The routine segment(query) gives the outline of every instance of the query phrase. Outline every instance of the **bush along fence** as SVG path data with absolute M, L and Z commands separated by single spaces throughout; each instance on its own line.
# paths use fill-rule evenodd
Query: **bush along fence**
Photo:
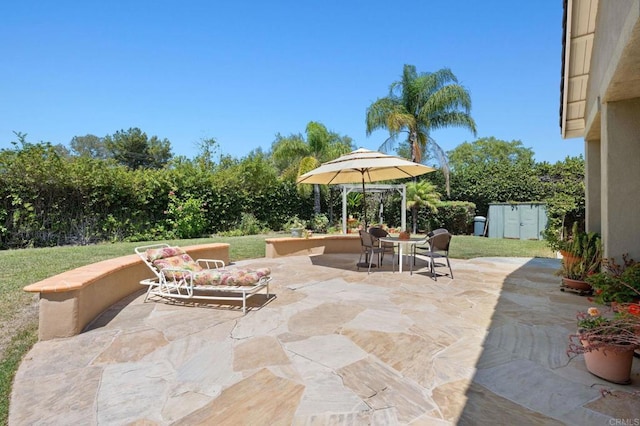
M 311 217 L 313 210 L 313 200 L 300 197 L 293 183 L 280 180 L 275 174 L 242 173 L 242 164 L 235 164 L 222 170 L 206 170 L 191 162 L 161 169 L 144 169 L 132 170 L 109 161 L 78 157 L 65 157 L 58 154 L 55 148 L 47 144 L 31 144 L 20 150 L 0 150 L 0 249 L 94 243 L 101 241 L 132 240 L 150 240 L 166 238 L 189 238 L 208 235 L 232 229 L 240 223 L 244 214 L 249 213 L 266 228 L 276 230 L 291 216 Z M 252 178 L 252 182 L 247 182 L 247 174 Z

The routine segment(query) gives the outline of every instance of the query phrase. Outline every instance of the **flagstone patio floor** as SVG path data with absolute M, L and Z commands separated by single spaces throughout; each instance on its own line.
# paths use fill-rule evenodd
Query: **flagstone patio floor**
M 369 274 L 365 270 L 356 271 L 357 254 L 334 254 L 249 260 L 235 263 L 244 267 L 271 267 L 273 298 L 259 296 L 250 300 L 251 311 L 244 317 L 239 307 L 208 304 L 189 306 L 144 301 L 142 291 L 110 308 L 79 336 L 36 343 L 21 364 L 14 383 L 9 418 L 10 425 L 52 424 L 97 425 L 195 425 L 314 425 L 549 424 L 609 425 L 640 418 L 640 360 L 635 358 L 631 386 L 614 385 L 587 373 L 582 356 L 569 358 L 566 353 L 568 335 L 575 330 L 575 313 L 590 306 L 586 297 L 560 291 L 557 259 L 485 258 L 452 261 L 455 278 L 432 279 L 421 261 L 417 271 L 392 272 L 389 257 Z

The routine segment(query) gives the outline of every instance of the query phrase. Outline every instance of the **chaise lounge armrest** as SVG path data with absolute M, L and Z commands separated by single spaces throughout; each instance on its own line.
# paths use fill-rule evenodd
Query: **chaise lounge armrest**
M 215 259 L 197 259 L 196 262 L 198 264 L 205 269 L 221 269 L 225 268 L 225 263 L 223 260 Z

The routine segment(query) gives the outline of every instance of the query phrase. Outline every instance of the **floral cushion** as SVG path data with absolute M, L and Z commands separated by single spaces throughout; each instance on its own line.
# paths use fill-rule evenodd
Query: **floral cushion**
M 154 249 L 150 249 L 146 250 L 146 254 L 147 258 L 150 262 L 154 262 L 156 260 L 175 256 L 185 254 L 187 253 L 180 247 L 164 247 L 162 248 Z
M 225 270 L 205 270 L 194 273 L 194 284 L 200 286 L 215 286 L 219 285 L 226 286 L 236 286 L 253 285 L 260 281 L 261 278 L 270 275 L 270 269 L 266 268 L 261 268 L 256 270 L 245 269 Z
M 237 270 L 227 271 L 227 274 L 223 274 L 222 281 L 222 285 L 237 286 L 252 285 L 258 282 L 262 277 L 270 275 L 270 270 L 267 268 L 262 268 L 255 270 Z
M 248 269 L 243 270 L 241 269 L 227 270 L 221 269 L 205 269 L 196 262 L 180 247 L 164 247 L 156 249 L 147 249 L 146 254 L 147 258 L 157 269 L 161 271 L 168 268 L 175 269 L 181 269 L 190 272 L 165 271 L 166 278 L 173 279 L 182 279 L 190 275 L 193 277 L 193 284 L 199 286 L 234 286 L 253 285 L 258 282 L 263 277 L 270 275 L 270 268 L 262 268 L 254 270 Z
M 194 285 L 201 286 L 215 286 L 219 285 L 222 281 L 222 275 L 227 272 L 223 270 L 209 269 L 211 270 L 204 270 L 193 275 L 193 281 Z
M 161 271 L 164 269 L 169 268 L 182 269 L 197 272 L 201 271 L 204 269 L 194 261 L 187 253 L 169 257 L 156 259 L 152 263 L 157 269 Z M 180 279 L 184 277 L 185 273 L 167 271 L 165 274 L 168 278 L 175 278 Z

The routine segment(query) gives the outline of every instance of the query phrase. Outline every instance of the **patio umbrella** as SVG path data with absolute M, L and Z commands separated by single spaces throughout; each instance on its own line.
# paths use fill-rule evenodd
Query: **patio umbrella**
M 362 148 L 325 163 L 320 166 L 298 177 L 297 183 L 320 184 L 338 184 L 362 182 L 363 192 L 363 209 L 365 224 L 367 228 L 366 215 L 366 202 L 365 183 L 413 177 L 437 170 L 436 169 L 395 156 Z

